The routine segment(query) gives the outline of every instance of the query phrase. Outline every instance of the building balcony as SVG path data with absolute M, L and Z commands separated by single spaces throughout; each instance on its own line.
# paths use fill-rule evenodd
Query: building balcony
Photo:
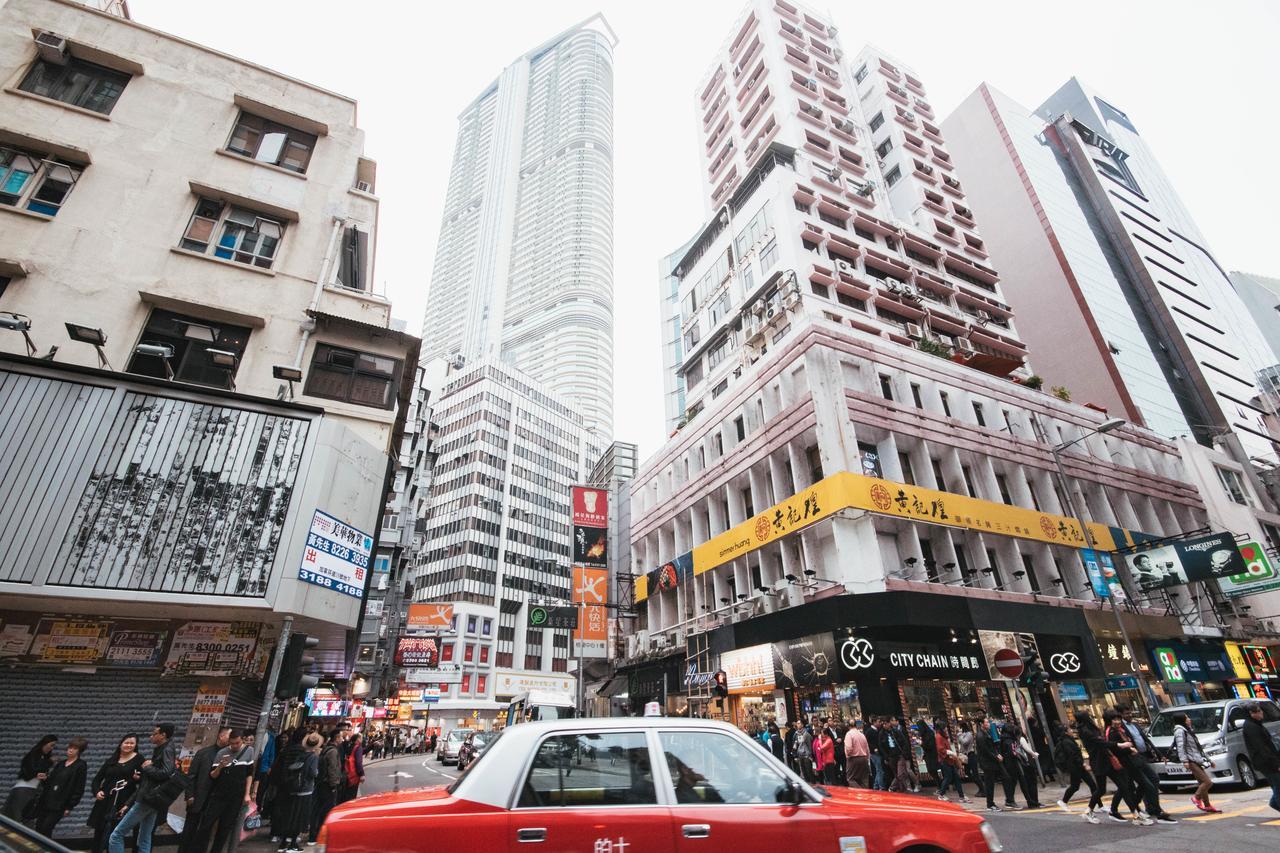
M 723 67 L 718 67 L 707 84 L 704 88 L 699 97 L 699 104 L 705 108 L 710 102 L 720 84 L 726 77 Z
M 903 147 L 912 152 L 923 157 L 928 155 L 928 150 L 920 140 L 909 134 L 903 134 Z
M 848 116 L 849 110 L 847 102 L 843 97 L 828 90 L 824 90 L 823 95 L 823 102 L 827 104 L 828 108 L 837 113 L 843 116 Z
M 797 8 L 781 0 L 777 0 L 774 7 L 775 11 L 783 17 L 798 24 L 800 21 L 800 16 Z
M 906 92 L 899 87 L 890 83 L 886 88 L 886 93 L 889 99 L 895 101 L 905 107 L 910 107 L 910 100 Z
M 739 61 L 739 55 L 749 43 L 750 37 L 756 33 L 758 21 L 754 11 L 748 19 L 730 47 L 730 57 L 735 61 Z
M 807 206 L 814 204 L 817 197 L 814 190 L 798 183 L 792 197 L 797 201 Z
M 901 80 L 901 75 L 898 69 L 890 63 L 880 58 L 877 70 L 884 76 L 891 80 L 897 82 Z
M 908 88 L 912 90 L 916 94 L 922 97 L 925 95 L 925 91 L 921 82 L 912 76 L 908 74 L 904 76 L 904 82 Z
M 964 194 L 959 181 L 950 175 L 943 174 L 942 179 L 943 189 L 951 195 L 962 198 Z
M 789 47 L 786 51 L 786 61 L 801 70 L 807 72 L 811 72 L 813 68 L 812 62 L 808 56 L 802 52 L 794 48 Z
M 756 38 L 740 60 L 734 66 L 733 76 L 734 82 L 738 80 L 751 68 L 753 63 L 763 50 L 763 44 L 758 37 Z
M 703 120 L 703 128 L 704 132 L 711 128 L 721 117 L 728 102 L 728 94 L 724 89 L 720 89 L 714 100 L 704 113 Z
M 824 112 L 821 108 L 802 100 L 799 103 L 797 114 L 799 118 L 819 129 L 826 130 L 827 126 L 824 120 Z
M 798 28 L 784 21 L 780 25 L 779 33 L 786 41 L 798 47 L 804 48 L 808 43 L 802 31 Z
M 927 122 L 922 122 L 921 129 L 925 136 L 934 142 L 941 144 L 945 143 L 939 129 L 933 125 Z
M 839 137 L 851 142 L 856 143 L 858 139 L 855 126 L 852 121 L 832 115 L 831 120 L 831 131 Z
M 740 110 L 767 75 L 767 66 L 762 58 L 751 73 L 751 74 L 739 80 L 735 100 Z

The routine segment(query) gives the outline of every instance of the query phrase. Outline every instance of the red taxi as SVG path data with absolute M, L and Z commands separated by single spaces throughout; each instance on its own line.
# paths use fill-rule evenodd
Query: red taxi
M 483 851 L 576 851 L 583 853 L 687 853 L 693 851 L 879 853 L 998 853 L 1002 848 L 988 823 L 958 806 L 929 799 L 868 791 L 812 787 L 739 730 L 720 722 L 678 718 L 650 717 L 563 720 L 507 727 L 457 781 L 448 786 L 374 795 L 340 805 L 331 812 L 317 840 L 317 853 L 389 853 L 414 850 Z

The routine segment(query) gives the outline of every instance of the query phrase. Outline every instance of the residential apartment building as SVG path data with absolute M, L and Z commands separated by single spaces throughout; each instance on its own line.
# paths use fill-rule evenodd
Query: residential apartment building
M 461 669 L 460 683 L 438 685 L 441 692 L 436 714 L 446 728 L 455 727 L 454 717 L 491 725 L 513 694 L 539 686 L 577 694 L 570 665 L 570 631 L 528 627 L 529 603 L 570 603 L 572 546 L 569 487 L 584 480 L 601 450 L 584 426 L 582 414 L 561 402 L 546 388 L 503 364 L 479 363 L 452 370 L 433 405 L 431 419 L 439 426 L 423 548 L 416 558 L 412 578 L 414 601 L 452 604 L 454 629 L 438 632 L 441 664 L 457 665 Z
M 657 699 L 673 714 L 708 699 L 711 672 L 727 671 L 730 698 L 699 710 L 746 725 L 816 713 L 932 715 L 1029 708 L 1033 698 L 1001 681 L 987 652 L 1030 642 L 1061 665 L 1049 677 L 1078 679 L 1091 704 L 1139 699 L 1108 695 L 1109 659 L 1094 637 L 1115 619 L 1099 607 L 1100 594 L 1116 588 L 1135 604 L 1126 622 L 1134 641 L 1183 635 L 1162 593 L 1137 590 L 1120 571 L 1111 587 L 1085 567 L 1086 545 L 1112 550 L 1202 527 L 1206 511 L 1171 440 L 1038 389 L 1000 280 L 920 80 L 907 66 L 870 47 L 849 60 L 828 17 L 783 0 L 758 0 L 747 7 L 696 94 L 705 136 L 702 151 L 710 221 L 675 266 L 684 339 L 677 371 L 686 385 L 685 425 L 638 472 L 632 484 L 631 554 L 639 616 L 622 670 L 632 708 Z M 1216 598 L 1182 616 L 1187 625 L 1221 625 Z M 1054 453 L 1060 453 L 1067 477 L 1057 476 Z
M 453 357 L 506 363 L 537 380 L 581 413 L 606 444 L 612 434 L 613 376 L 613 230 L 612 48 L 617 40 L 602 15 L 596 15 L 543 42 L 510 65 L 461 113 L 424 326 L 424 353 L 430 357 Z
M 412 568 L 426 541 L 426 516 L 439 427 L 431 421 L 432 406 L 441 389 L 448 366 L 439 358 L 418 366 L 398 452 L 395 457 L 395 470 L 386 492 L 382 520 L 372 566 L 373 576 L 366 598 L 355 666 L 367 685 L 369 697 L 380 699 L 396 695 L 401 673 L 393 660 L 397 640 L 402 634 L 412 593 Z
M 1011 284 L 1007 292 L 1029 340 L 1037 341 L 1036 367 L 1048 383 L 1070 388 L 1074 396 L 1169 437 L 1192 435 L 1203 445 L 1222 444 L 1238 462 L 1275 453 L 1262 420 L 1269 412 L 1257 402 L 1255 372 L 1276 362 L 1258 327 L 1130 116 L 1073 78 L 1034 111 L 984 83 L 943 124 L 979 216 L 989 224 L 991 255 Z
M 398 444 L 418 354 L 418 339 L 390 328 L 390 303 L 370 288 L 378 202 L 354 100 L 125 19 L 65 0 L 10 0 L 0 13 L 0 386 L 10 464 L 4 468 L 0 574 L 7 671 L 0 689 L 0 747 L 12 753 L 50 727 L 87 734 L 98 762 L 122 731 L 144 731 L 156 721 L 174 721 L 192 749 L 210 732 L 207 723 L 187 725 L 198 689 L 239 725 L 257 724 L 265 670 L 286 616 L 296 630 L 319 637 L 319 673 L 341 682 L 347 678 L 392 449 Z
M 686 391 L 683 378 L 679 370 L 683 357 L 683 333 L 680 315 L 679 276 L 675 275 L 675 268 L 693 244 L 693 238 L 678 250 L 663 258 L 659 265 L 659 302 L 663 365 L 664 416 L 666 432 L 669 436 L 682 425 L 686 406 Z

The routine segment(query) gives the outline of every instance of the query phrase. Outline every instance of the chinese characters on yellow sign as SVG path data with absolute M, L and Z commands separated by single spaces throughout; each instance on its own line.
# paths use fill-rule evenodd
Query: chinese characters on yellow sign
M 919 487 L 841 471 L 692 549 L 694 576 L 734 560 L 784 536 L 849 507 L 883 515 L 1078 548 L 1087 547 L 1085 535 L 1078 520 L 1053 514 Z M 1118 546 L 1111 528 L 1091 522 L 1088 529 L 1099 551 L 1112 551 Z M 637 583 L 636 600 L 643 600 L 649 595 L 648 584 Z

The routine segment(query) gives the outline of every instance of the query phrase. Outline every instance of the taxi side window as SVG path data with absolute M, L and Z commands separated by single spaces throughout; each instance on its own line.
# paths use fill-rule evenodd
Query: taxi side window
M 1236 722 L 1245 720 L 1249 718 L 1244 705 L 1236 705 L 1231 708 L 1228 717 L 1228 731 L 1234 731 L 1236 728 Z
M 729 734 L 697 731 L 670 731 L 660 733 L 659 737 L 670 772 L 676 801 L 685 804 L 753 804 L 786 802 L 790 795 L 787 779 L 768 762 L 767 757 L 761 750 L 743 743 Z
M 1263 701 L 1260 704 L 1264 714 L 1264 723 L 1280 722 L 1280 710 L 1274 702 Z
M 643 732 L 604 732 L 548 737 L 539 745 L 517 803 L 517 808 L 637 805 L 653 805 L 657 801 L 649 750 Z

